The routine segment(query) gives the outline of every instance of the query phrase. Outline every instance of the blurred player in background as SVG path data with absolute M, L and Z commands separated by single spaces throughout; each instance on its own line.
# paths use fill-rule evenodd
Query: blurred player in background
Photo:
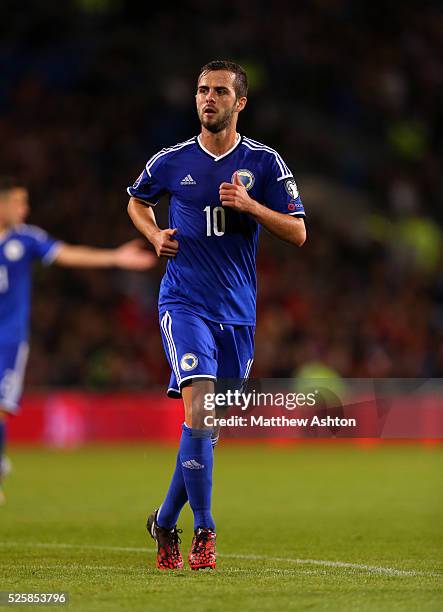
M 2 477 L 8 468 L 8 462 L 4 455 L 6 432 L 6 415 L 16 413 L 21 395 L 28 352 L 28 334 L 31 293 L 31 268 L 33 261 L 37 259 L 46 265 L 53 263 L 61 266 L 76 267 L 97 267 L 104 268 L 113 266 L 134 270 L 145 270 L 154 266 L 156 261 L 155 256 L 142 248 L 137 241 L 129 242 L 116 249 L 101 249 L 84 246 L 75 246 L 54 240 L 41 229 L 24 223 L 29 212 L 28 191 L 22 183 L 10 177 L 0 177 L 0 503 L 5 500 L 2 488 Z
M 161 507 L 150 515 L 147 527 L 158 546 L 157 565 L 159 569 L 183 568 L 176 525 L 181 508 L 188 500 L 194 515 L 194 536 L 188 559 L 191 569 L 216 567 L 215 525 L 211 512 L 213 447 L 218 432 L 205 424 L 205 416 L 212 414 L 203 408 L 206 393 L 214 393 L 216 379 L 247 379 L 252 365 L 256 306 L 256 251 L 260 225 L 282 240 L 301 247 L 305 240 L 304 211 L 292 173 L 276 151 L 252 139 L 240 136 L 236 130 L 238 116 L 247 103 L 247 75 L 240 66 L 231 62 L 214 61 L 201 68 L 197 83 L 196 104 L 201 127 L 200 135 L 154 154 L 128 193 L 131 197 L 128 211 L 136 227 L 154 245 L 157 255 L 169 258 L 159 297 L 160 324 L 164 346 L 172 371 L 168 395 L 183 398 L 185 417 L 176 465 L 168 493 Z M 153 210 L 162 194 L 170 195 L 169 228 L 161 230 L 157 225 Z

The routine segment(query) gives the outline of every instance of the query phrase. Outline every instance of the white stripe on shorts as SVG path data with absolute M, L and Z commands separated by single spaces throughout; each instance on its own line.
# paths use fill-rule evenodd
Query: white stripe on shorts
M 168 345 L 172 368 L 176 377 L 177 383 L 180 387 L 181 378 L 176 349 L 174 341 L 172 335 L 172 320 L 168 310 L 166 311 L 161 321 L 161 325 L 165 335 Z
M 253 363 L 253 359 L 249 359 L 247 363 L 245 372 L 244 377 L 244 378 L 246 381 L 249 377 L 250 371 Z

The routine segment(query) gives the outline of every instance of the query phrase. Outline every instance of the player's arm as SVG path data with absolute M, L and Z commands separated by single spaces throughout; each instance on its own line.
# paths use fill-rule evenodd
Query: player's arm
M 177 233 L 177 229 L 169 229 L 161 230 L 157 225 L 154 212 L 152 208 L 148 203 L 133 197 L 131 197 L 128 204 L 128 213 L 135 226 L 141 233 L 154 247 L 158 257 L 174 257 L 177 253 L 179 245 L 178 241 L 172 237 Z
M 58 265 L 68 267 L 82 267 L 91 268 L 96 267 L 103 268 L 116 267 L 135 270 L 143 270 L 151 268 L 155 265 L 155 258 L 153 254 L 143 248 L 141 241 L 134 240 L 124 244 L 117 248 L 113 249 L 103 249 L 80 245 L 74 245 L 63 243 L 59 245 L 53 261 Z
M 304 220 L 300 218 L 274 211 L 250 198 L 246 189 L 236 174 L 235 174 L 233 183 L 222 183 L 220 187 L 220 199 L 223 206 L 229 207 L 239 212 L 247 213 L 254 217 L 257 222 L 264 227 L 274 235 L 283 240 L 301 247 L 306 239 L 306 231 Z
M 306 240 L 306 229 L 304 219 L 274 211 L 266 207 L 251 199 L 252 207 L 249 213 L 253 216 L 258 223 L 264 227 L 274 235 L 283 240 L 301 247 Z

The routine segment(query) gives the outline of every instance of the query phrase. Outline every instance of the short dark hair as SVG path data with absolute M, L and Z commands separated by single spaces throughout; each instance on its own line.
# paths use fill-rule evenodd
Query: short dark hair
M 197 81 L 198 82 L 203 74 L 213 71 L 225 70 L 235 74 L 234 87 L 237 98 L 243 97 L 247 96 L 248 90 L 248 81 L 246 72 L 239 64 L 226 60 L 215 60 L 205 64 L 201 69 Z
M 0 176 L 0 193 L 4 193 L 16 188 L 20 188 L 25 187 L 24 183 L 15 177 L 9 176 Z

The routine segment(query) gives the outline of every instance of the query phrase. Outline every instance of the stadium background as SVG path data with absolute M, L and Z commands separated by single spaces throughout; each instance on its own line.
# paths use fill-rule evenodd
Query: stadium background
M 112 246 L 137 235 L 126 213 L 126 186 L 136 178 L 147 159 L 156 151 L 199 132 L 194 103 L 195 78 L 201 65 L 214 58 L 233 58 L 246 66 L 251 83 L 248 107 L 240 117 L 239 131 L 278 149 L 295 173 L 308 214 L 308 243 L 298 251 L 263 233 L 258 263 L 259 277 L 257 344 L 254 377 L 291 376 L 304 362 L 320 361 L 347 377 L 443 377 L 442 173 L 443 89 L 441 10 L 437 3 L 393 3 L 389 6 L 361 1 L 325 0 L 310 2 L 210 2 L 189 1 L 147 8 L 116 0 L 74 0 L 67 2 L 1 2 L 0 89 L 1 172 L 17 174 L 30 186 L 33 222 L 61 239 L 99 246 Z M 156 308 L 157 290 L 165 262 L 149 274 L 37 268 L 35 276 L 31 354 L 26 381 L 27 389 L 54 387 L 86 387 L 94 389 L 145 389 L 164 385 L 168 372 L 161 345 Z
M 151 5 L 120 0 L 4 1 L 0 1 L 0 174 L 18 174 L 31 188 L 31 220 L 62 240 L 111 247 L 137 235 L 126 213 L 126 190 L 153 151 L 199 133 L 193 97 L 199 67 L 214 58 L 232 58 L 247 67 L 251 83 L 248 107 L 240 117 L 239 131 L 278 149 L 295 173 L 308 214 L 308 242 L 299 250 L 262 233 L 258 264 L 259 288 L 255 377 L 292 377 L 302 365 L 320 363 L 344 377 L 443 377 L 442 171 L 443 14 L 439 2 L 369 2 L 362 0 L 273 1 L 193 0 Z M 218 537 L 218 570 L 210 575 L 187 571 L 176 577 L 155 572 L 155 551 L 144 530 L 145 514 L 161 501 L 174 462 L 181 415 L 180 403 L 163 397 L 169 374 L 161 345 L 156 307 L 157 290 L 165 263 L 146 274 L 35 267 L 31 349 L 23 411 L 10 421 L 12 473 L 5 481 L 6 504 L 0 508 L 0 589 L 31 592 L 69 591 L 72 610 L 125 610 L 196 610 L 442 610 L 442 444 L 410 444 L 375 441 L 237 444 L 225 440 L 217 447 L 214 498 Z M 185 553 L 192 534 L 192 515 L 186 507 L 180 518 Z M 69 449 L 13 444 L 21 439 Z M 141 444 L 122 444 L 125 439 L 150 438 Z M 156 444 L 154 438 L 168 439 L 173 444 Z M 158 208 L 163 224 L 167 208 Z

